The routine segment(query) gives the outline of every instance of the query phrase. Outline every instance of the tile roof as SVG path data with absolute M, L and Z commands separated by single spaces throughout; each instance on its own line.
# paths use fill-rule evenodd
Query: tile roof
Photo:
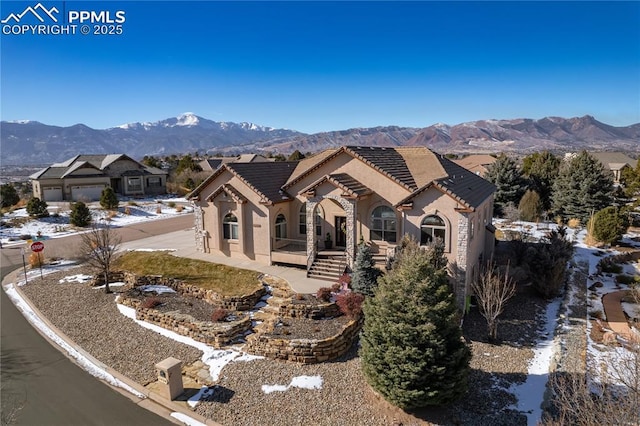
M 242 180 L 246 184 L 262 197 L 264 202 L 269 203 L 276 203 L 291 200 L 291 198 L 282 188 L 282 187 L 296 168 L 298 162 L 253 162 L 249 163 L 228 163 L 218 170 L 228 169 Z
M 417 184 L 403 157 L 399 151 L 395 148 L 373 147 L 348 146 L 345 148 L 366 163 L 385 174 L 394 180 L 400 183 L 411 190 L 417 189 Z
M 357 197 L 364 195 L 371 194 L 372 190 L 351 176 L 345 173 L 337 173 L 339 174 L 325 175 L 309 186 L 300 191 L 300 193 L 305 193 L 314 190 L 324 182 L 328 182 L 341 189 L 350 196 Z

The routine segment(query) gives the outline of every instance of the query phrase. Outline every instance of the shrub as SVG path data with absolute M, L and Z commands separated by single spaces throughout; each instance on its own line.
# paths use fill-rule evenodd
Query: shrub
M 342 287 L 340 282 L 335 282 L 331 287 L 332 292 L 334 293 L 338 293 L 341 291 Z
M 636 283 L 636 279 L 634 276 L 625 274 L 620 274 L 616 276 L 615 281 L 620 284 L 629 285 Z
M 129 215 L 131 214 L 130 207 L 126 206 L 128 207 L 125 207 L 124 212 L 125 215 Z
M 89 209 L 84 202 L 78 202 L 73 204 L 71 209 L 70 216 L 70 223 L 75 226 L 81 227 L 85 227 L 89 225 L 92 219 L 91 213 Z
M 20 240 L 29 240 L 33 238 L 31 234 L 21 234 L 19 237 Z
M 378 278 L 381 274 L 381 272 L 375 265 L 371 248 L 365 244 L 360 244 L 357 253 L 352 276 L 350 280 L 354 291 L 367 296 L 373 296 L 377 283 Z
M 617 274 L 621 273 L 623 269 L 621 265 L 619 265 L 610 257 L 604 258 L 599 261 L 597 266 L 599 270 L 603 273 L 613 273 Z
M 162 213 L 162 209 L 160 205 L 158 205 L 156 209 L 156 214 L 160 214 Z
M 321 301 L 324 302 L 329 302 L 331 297 L 332 292 L 331 288 L 327 287 L 322 287 L 317 291 L 316 296 L 316 298 Z
M 543 207 L 541 199 L 539 195 L 536 191 L 527 190 L 524 195 L 521 199 L 518 207 L 520 215 L 520 219 L 525 221 L 534 222 L 538 221 L 542 213 Z
M 33 268 L 42 266 L 44 264 L 44 260 L 42 255 L 38 253 L 32 252 L 29 256 L 28 261 L 31 267 L 33 267 Z
M 16 204 L 20 201 L 20 198 L 17 191 L 13 185 L 13 184 L 8 183 L 0 186 L 0 207 L 3 208 L 10 207 Z
M 340 309 L 343 314 L 352 319 L 358 318 L 362 312 L 362 305 L 365 297 L 361 294 L 353 292 L 349 292 L 347 293 L 342 293 L 336 296 L 336 303 Z
M 173 208 L 177 207 L 176 206 L 176 203 L 172 201 L 167 203 L 168 207 Z
M 127 204 L 129 206 L 138 206 L 138 204 L 134 201 L 128 201 Z
M 100 199 L 100 204 L 103 209 L 108 210 L 113 210 L 118 208 L 119 203 L 118 198 L 114 191 L 112 187 L 105 187 L 102 191 Z
M 211 316 L 211 320 L 214 322 L 220 322 L 225 321 L 228 315 L 228 311 L 226 309 L 222 308 L 217 308 L 212 312 Z
M 579 228 L 581 223 L 580 219 L 574 218 L 572 218 L 568 220 L 567 225 L 569 228 L 574 229 Z
M 592 237 L 601 242 L 607 244 L 611 244 L 621 239 L 629 224 L 626 214 L 622 213 L 617 207 L 609 206 L 597 212 L 590 221 L 589 228 L 592 232 Z
M 162 304 L 161 300 L 157 297 L 146 297 L 142 302 L 141 307 L 147 309 L 152 309 Z
M 539 244 L 531 245 L 528 249 L 528 264 L 534 288 L 545 298 L 553 297 L 558 295 L 565 281 L 567 267 L 567 263 L 572 257 L 574 248 L 572 243 L 566 240 L 566 229 L 561 227 L 556 231 L 551 231 Z
M 181 212 L 184 210 L 184 206 L 180 205 L 179 204 L 176 208 L 176 212 L 180 213 Z
M 35 196 L 34 198 L 30 199 L 26 206 L 26 210 L 29 216 L 36 217 L 40 218 L 49 216 L 47 208 L 48 206 L 46 202 L 41 200 Z

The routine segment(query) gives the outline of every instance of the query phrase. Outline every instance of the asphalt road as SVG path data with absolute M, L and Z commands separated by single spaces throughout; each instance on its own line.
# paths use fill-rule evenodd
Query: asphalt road
M 6 294 L 2 290 L 0 309 L 0 341 L 1 363 L 0 368 L 1 424 L 44 426 L 52 425 L 77 426 L 102 425 L 169 425 L 173 423 L 134 403 L 127 397 L 85 372 L 39 334 L 14 306 Z M 185 215 L 175 218 L 131 225 L 117 230 L 125 242 L 193 227 L 193 215 Z M 46 257 L 75 257 L 80 237 L 71 236 L 45 241 Z M 2 279 L 11 271 L 23 265 L 19 247 L 6 247 L 1 250 L 0 275 Z

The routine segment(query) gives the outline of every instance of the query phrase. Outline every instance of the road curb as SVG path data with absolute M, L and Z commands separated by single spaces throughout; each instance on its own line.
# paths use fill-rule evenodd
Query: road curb
M 22 271 L 18 269 L 6 275 L 2 282 L 3 290 L 11 285 L 33 312 L 37 318 L 50 328 L 53 333 L 84 357 L 92 364 L 111 375 L 140 394 L 144 395 L 143 399 L 123 388 L 114 385 L 101 378 L 94 376 L 96 379 L 129 398 L 134 402 L 146 409 L 164 417 L 177 424 L 185 424 L 168 415 L 155 407 L 140 403 L 149 400 L 171 412 L 181 413 L 207 426 L 221 426 L 221 425 L 194 412 L 186 409 L 179 404 L 173 402 L 139 384 L 98 360 L 77 344 L 53 324 L 38 309 L 25 295 L 16 283 Z M 39 329 L 34 326 L 37 332 L 42 336 L 54 347 L 79 367 L 85 370 L 82 365 L 62 347 Z M 34 325 L 27 318 L 30 324 Z

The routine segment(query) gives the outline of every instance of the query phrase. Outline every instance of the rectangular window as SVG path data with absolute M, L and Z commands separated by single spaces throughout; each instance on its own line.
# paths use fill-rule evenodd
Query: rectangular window
M 227 240 L 231 239 L 232 240 L 237 240 L 238 238 L 238 224 L 236 223 L 223 223 L 223 238 Z
M 141 178 L 137 177 L 135 178 L 128 178 L 127 181 L 128 190 L 131 191 L 141 191 L 142 189 Z
M 159 177 L 149 177 L 147 181 L 147 186 L 150 187 L 157 188 L 161 186 L 161 178 Z

